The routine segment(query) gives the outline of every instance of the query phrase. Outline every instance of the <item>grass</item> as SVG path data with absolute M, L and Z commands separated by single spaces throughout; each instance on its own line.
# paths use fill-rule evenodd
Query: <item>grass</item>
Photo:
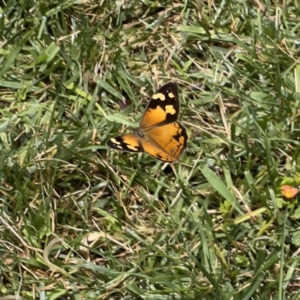
M 1 62 L 0 75 L 0 240 L 0 299 L 277 299 L 300 299 L 299 284 L 299 220 L 300 216 L 299 195 L 283 196 L 282 187 L 298 188 L 300 180 L 299 105 L 300 99 L 299 24 L 300 4 L 296 1 L 201 1 L 65 1 L 9 1 L 0 7 Z M 186 127 L 190 137 L 188 148 L 177 164 L 171 166 L 157 161 L 146 155 L 116 152 L 106 147 L 106 139 L 119 135 L 138 121 L 150 96 L 157 88 L 170 80 L 176 80 L 180 88 L 181 113 L 180 120 Z

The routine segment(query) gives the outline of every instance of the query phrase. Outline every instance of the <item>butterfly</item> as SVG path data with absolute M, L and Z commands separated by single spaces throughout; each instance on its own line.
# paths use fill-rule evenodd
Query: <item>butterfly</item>
M 176 162 L 183 153 L 187 145 L 188 138 L 186 129 L 181 123 L 177 121 L 180 109 L 177 82 L 170 82 L 159 88 L 157 92 L 153 95 L 144 112 L 140 121 L 139 128 L 133 129 L 131 134 L 127 134 L 109 139 L 106 144 L 111 148 L 118 150 L 138 153 L 139 152 L 144 152 L 158 160 L 171 163 Z

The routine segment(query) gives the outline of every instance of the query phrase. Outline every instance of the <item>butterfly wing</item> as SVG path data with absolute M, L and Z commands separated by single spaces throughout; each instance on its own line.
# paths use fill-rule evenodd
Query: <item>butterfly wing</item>
M 170 82 L 160 88 L 152 97 L 148 104 L 142 117 L 140 123 L 140 129 L 145 131 L 149 128 L 156 127 L 175 122 L 177 119 L 179 114 L 180 106 L 179 100 L 177 82 Z
M 132 134 L 129 134 L 125 135 L 112 138 L 107 141 L 107 146 L 109 146 L 111 148 L 118 150 L 130 152 L 143 152 L 143 147 L 142 147 L 138 137 L 136 135 Z
M 143 138 L 138 136 L 138 133 L 134 134 L 129 134 L 112 138 L 107 141 L 107 145 L 111 148 L 118 150 L 138 153 L 139 152 L 145 152 L 149 155 L 157 159 L 162 161 L 171 163 L 176 162 L 183 153 L 187 145 L 188 138 L 185 127 L 179 122 L 176 122 L 158 127 L 156 127 L 148 130 L 146 135 Z
M 173 162 L 177 161 L 184 151 L 187 146 L 187 142 L 188 138 L 185 127 L 179 122 L 175 122 L 163 126 L 155 127 L 151 129 L 146 132 L 146 136 L 140 140 L 143 150 L 148 154 L 153 157 L 162 161 L 169 162 Z
M 177 161 L 184 151 L 187 145 L 188 138 L 185 127 L 180 122 L 176 122 L 178 118 L 180 107 L 177 84 L 174 82 L 170 82 L 160 88 L 152 97 L 145 110 L 140 122 L 140 129 L 134 131 L 134 134 L 129 134 L 113 138 L 107 141 L 107 145 L 112 148 L 117 150 L 133 152 L 145 152 L 149 155 L 159 160 L 171 163 Z

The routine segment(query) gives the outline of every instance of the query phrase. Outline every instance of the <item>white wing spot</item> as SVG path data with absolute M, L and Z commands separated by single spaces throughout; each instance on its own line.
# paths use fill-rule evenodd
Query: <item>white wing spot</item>
M 176 110 L 175 110 L 173 105 L 166 105 L 165 108 L 165 112 L 171 114 L 172 115 L 176 114 Z
M 112 138 L 109 140 L 113 143 L 117 145 L 121 145 L 122 144 L 115 139 L 116 138 Z
M 138 151 L 138 150 L 137 146 L 135 146 L 127 144 L 127 148 L 133 150 L 134 151 Z
M 157 93 L 153 95 L 152 98 L 152 99 L 157 100 L 157 99 L 161 101 L 165 101 L 166 99 L 164 94 L 160 93 Z

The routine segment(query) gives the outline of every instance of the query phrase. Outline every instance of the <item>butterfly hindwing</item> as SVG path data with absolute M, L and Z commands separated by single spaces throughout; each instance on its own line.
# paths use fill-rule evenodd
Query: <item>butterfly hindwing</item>
M 165 162 L 173 162 L 177 161 L 184 151 L 187 145 L 187 138 L 188 138 L 185 127 L 179 122 L 175 122 L 173 123 L 154 128 L 148 131 L 147 132 L 147 139 L 141 139 L 141 143 L 144 151 L 149 155 L 155 158 Z
M 176 122 L 158 127 L 155 127 L 148 131 L 147 132 L 147 139 L 152 141 L 154 145 L 155 145 L 157 149 L 161 149 L 164 153 L 172 157 L 175 161 L 181 156 L 187 145 L 187 140 L 188 138 L 185 127 L 179 122 Z M 145 152 L 149 153 L 148 152 L 143 143 L 142 144 Z
M 177 84 L 174 82 L 170 82 L 163 86 L 154 94 L 149 102 L 141 119 L 140 124 L 140 128 L 147 131 L 147 128 L 156 127 L 166 124 L 170 123 L 175 122 L 178 118 L 180 107 Z

